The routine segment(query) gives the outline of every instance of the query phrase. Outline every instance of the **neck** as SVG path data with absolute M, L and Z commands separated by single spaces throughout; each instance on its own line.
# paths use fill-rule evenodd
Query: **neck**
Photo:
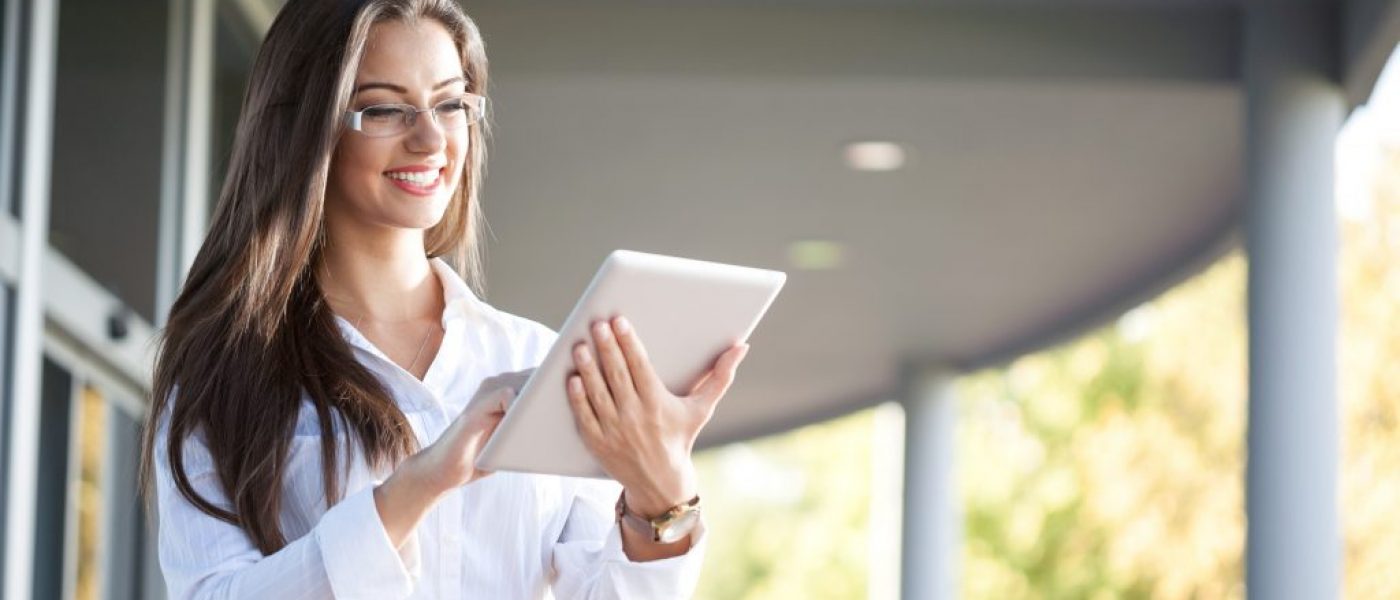
M 322 255 L 323 267 L 319 275 L 321 287 L 328 303 L 335 312 L 352 321 L 369 319 L 385 323 L 396 323 L 425 318 L 437 319 L 443 309 L 441 283 L 433 272 L 424 248 L 422 229 L 382 228 L 373 233 L 334 227 L 328 218 L 326 244 Z

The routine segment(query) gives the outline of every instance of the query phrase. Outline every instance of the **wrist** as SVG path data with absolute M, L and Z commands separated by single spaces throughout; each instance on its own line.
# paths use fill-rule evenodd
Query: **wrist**
M 634 512 L 647 518 L 653 518 L 662 514 L 674 507 L 690 500 L 698 494 L 697 479 L 693 465 L 687 464 L 664 481 L 658 480 L 647 486 L 626 486 L 623 492 L 627 506 Z

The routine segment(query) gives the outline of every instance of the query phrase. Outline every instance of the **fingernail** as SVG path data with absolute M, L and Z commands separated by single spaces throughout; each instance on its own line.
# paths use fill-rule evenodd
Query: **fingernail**
M 605 322 L 599 322 L 595 327 L 595 334 L 601 339 L 607 339 L 610 335 L 611 328 L 609 327 L 608 323 L 604 321 Z
M 624 334 L 630 332 L 631 328 L 629 321 L 624 317 L 619 316 L 615 321 L 615 325 L 618 332 Z
M 590 361 L 590 356 L 587 349 L 584 345 L 580 345 L 575 348 L 575 353 L 576 361 L 581 365 L 587 365 Z

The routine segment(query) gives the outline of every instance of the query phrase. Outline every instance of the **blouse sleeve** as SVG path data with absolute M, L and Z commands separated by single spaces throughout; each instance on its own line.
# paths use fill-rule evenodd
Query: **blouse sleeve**
M 189 502 L 175 487 L 166 458 L 167 428 L 163 422 L 158 432 L 154 482 L 158 515 L 158 555 L 170 599 L 367 598 L 404 598 L 412 593 L 418 577 L 416 540 L 405 544 L 403 552 L 394 548 L 379 517 L 371 485 L 343 499 L 324 514 L 310 532 L 270 555 L 264 556 L 240 528 L 206 514 Z M 203 498 L 226 510 L 232 506 L 218 481 L 211 456 L 199 435 L 191 435 L 184 444 L 184 464 L 191 484 Z
M 624 554 L 620 529 L 615 519 L 614 506 L 622 487 L 614 481 L 569 478 L 575 489 L 563 531 L 553 550 L 554 591 L 559 600 L 588 600 L 644 598 L 660 600 L 693 598 L 703 564 L 706 537 L 703 522 L 691 533 L 691 546 L 687 553 L 670 558 L 644 562 L 633 562 Z

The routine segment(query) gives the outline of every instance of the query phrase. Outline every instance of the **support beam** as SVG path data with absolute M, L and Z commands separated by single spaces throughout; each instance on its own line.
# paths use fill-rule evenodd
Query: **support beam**
M 1250 598 L 1335 598 L 1339 596 L 1341 543 L 1337 497 L 1338 429 L 1335 340 L 1337 333 L 1337 240 L 1333 198 L 1335 137 L 1346 113 L 1337 74 L 1337 7 L 1320 3 L 1250 3 L 1244 26 L 1244 73 L 1247 102 L 1247 211 L 1245 228 L 1249 267 L 1249 403 L 1247 493 L 1247 590 Z
M 905 414 L 904 502 L 901 565 L 901 597 L 907 600 L 949 599 L 958 597 L 958 574 L 961 543 L 960 510 L 958 506 L 955 482 L 955 435 L 956 406 L 953 392 L 954 374 L 946 370 L 926 367 L 905 369 L 902 402 Z
M 1341 47 L 1343 51 L 1342 82 L 1349 109 L 1367 102 L 1384 67 L 1400 40 L 1400 0 L 1344 0 Z

